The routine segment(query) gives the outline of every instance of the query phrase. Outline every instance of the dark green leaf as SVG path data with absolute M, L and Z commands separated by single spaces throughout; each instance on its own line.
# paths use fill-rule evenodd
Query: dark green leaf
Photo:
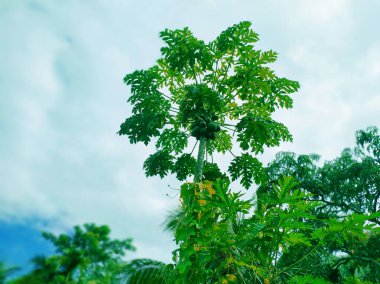
M 228 169 L 233 181 L 241 178 L 241 183 L 247 190 L 251 186 L 254 180 L 258 184 L 264 181 L 265 173 L 262 164 L 258 160 L 258 159 L 253 157 L 247 153 L 245 153 L 240 156 L 235 157 L 231 163 Z
M 182 154 L 176 161 L 175 163 L 172 171 L 177 174 L 177 179 L 181 181 L 185 180 L 188 177 L 194 174 L 196 161 L 194 157 L 193 157 L 189 154 Z
M 168 152 L 164 151 L 157 151 L 157 152 L 149 156 L 145 162 L 144 163 L 144 167 L 146 176 L 154 176 L 158 175 L 162 178 L 172 171 L 174 165 L 173 161 L 174 157 L 169 154 Z
M 158 140 L 157 139 L 156 147 L 170 153 L 174 152 L 176 154 L 182 152 L 187 145 L 188 141 L 188 135 L 184 132 L 180 130 L 176 129 L 165 129 L 161 134 Z

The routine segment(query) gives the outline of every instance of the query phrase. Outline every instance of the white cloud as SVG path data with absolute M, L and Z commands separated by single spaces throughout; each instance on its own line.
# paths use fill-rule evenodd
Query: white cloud
M 321 1 L 304 0 L 299 2 L 299 7 L 298 5 L 299 14 L 303 16 L 305 20 L 309 21 L 317 25 L 326 25 L 337 24 L 336 22 L 340 17 L 345 17 L 349 14 L 350 6 L 351 1 L 345 0 L 337 0 L 331 1 L 327 0 Z
M 360 71 L 365 74 L 368 78 L 368 79 L 372 81 L 373 80 L 377 81 L 380 76 L 380 42 L 376 42 L 370 46 L 367 50 L 362 61 L 359 64 Z

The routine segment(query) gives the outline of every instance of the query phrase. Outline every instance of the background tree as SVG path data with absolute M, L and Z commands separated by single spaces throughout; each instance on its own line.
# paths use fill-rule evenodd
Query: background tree
M 52 242 L 56 250 L 56 254 L 49 256 L 37 256 L 32 260 L 35 266 L 34 270 L 29 274 L 14 281 L 13 284 L 30 283 L 88 283 L 90 280 L 97 281 L 93 283 L 120 283 L 124 270 L 124 263 L 121 258 L 125 254 L 126 250 L 135 250 L 130 239 L 122 240 L 111 240 L 109 236 L 111 230 L 106 226 L 97 226 L 93 224 L 86 224 L 82 227 L 78 226 L 74 226 L 74 231 L 72 235 L 62 234 L 58 236 L 51 233 L 43 233 L 44 238 Z
M 19 269 L 20 268 L 14 266 L 10 267 L 7 267 L 1 260 L 0 263 L 0 284 L 4 284 L 6 283 L 6 279 L 12 274 L 18 271 Z
M 314 224 L 315 228 L 320 226 L 319 222 L 323 219 L 333 218 L 338 220 L 354 213 L 373 213 L 375 217 L 368 220 L 369 223 L 380 225 L 379 211 L 380 199 L 380 165 L 379 161 L 380 145 L 380 136 L 376 127 L 370 127 L 365 130 L 361 130 L 356 133 L 356 145 L 354 149 L 345 149 L 339 157 L 332 161 L 325 162 L 322 166 L 318 165 L 319 156 L 314 154 L 310 155 L 299 155 L 287 152 L 277 154 L 276 159 L 267 166 L 266 170 L 269 182 L 260 186 L 257 193 L 264 206 L 266 201 L 261 195 L 266 196 L 272 192 L 271 184 L 282 176 L 294 176 L 300 183 L 300 187 L 304 192 L 312 194 L 308 199 L 312 201 L 317 201 L 321 204 L 315 208 L 313 213 L 318 219 Z M 345 242 L 333 242 L 317 255 L 318 263 L 324 267 L 320 270 L 316 270 L 314 266 L 312 273 L 317 276 L 325 275 L 334 279 L 342 279 L 349 276 L 359 276 L 361 279 L 371 281 L 375 283 L 380 282 L 380 240 L 379 229 L 374 229 L 369 232 L 366 241 L 353 238 Z M 303 249 L 292 252 L 287 258 L 296 257 L 304 253 Z M 344 253 L 344 257 L 334 257 L 332 253 L 338 251 Z
M 260 187 L 259 192 L 267 190 L 271 183 L 284 175 L 292 175 L 301 183 L 301 187 L 309 192 L 313 193 L 315 199 L 319 200 L 324 203 L 324 206 L 319 208 L 321 214 L 336 216 L 339 213 L 361 213 L 370 212 L 374 213 L 379 211 L 380 203 L 380 149 L 380 137 L 376 127 L 370 127 L 366 130 L 358 131 L 356 135 L 356 147 L 353 149 L 346 149 L 342 152 L 341 156 L 332 161 L 324 163 L 322 167 L 318 167 L 319 156 L 314 154 L 312 155 L 298 155 L 289 152 L 279 153 L 274 161 L 270 163 L 266 170 L 268 174 L 269 183 Z M 379 218 L 371 221 L 380 224 Z

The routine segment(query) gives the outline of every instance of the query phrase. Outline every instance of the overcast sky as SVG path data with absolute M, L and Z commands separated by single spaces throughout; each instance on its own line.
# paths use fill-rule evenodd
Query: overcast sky
M 82 1 L 40 1 L 0 0 L 0 221 L 31 226 L 35 228 L 61 232 L 75 225 L 90 222 L 109 225 L 117 238 L 133 237 L 138 250 L 132 257 L 148 257 L 169 262 L 174 245 L 168 233 L 163 233 L 161 225 L 169 209 L 175 208 L 178 200 L 174 188 L 179 186 L 174 178 L 145 178 L 142 166 L 144 160 L 153 149 L 142 145 L 130 145 L 127 138 L 115 135 L 130 110 L 127 101 L 130 89 L 121 82 L 124 75 L 137 69 L 149 68 L 159 57 L 162 44 L 157 34 L 162 30 L 189 27 L 197 37 L 209 42 L 228 27 L 243 20 L 250 20 L 261 39 L 257 48 L 279 51 L 279 61 L 273 66 L 279 75 L 301 82 L 301 89 L 294 97 L 294 109 L 276 114 L 276 118 L 287 125 L 294 136 L 294 142 L 266 152 L 262 161 L 269 161 L 277 151 L 289 150 L 299 153 L 318 153 L 325 159 L 333 159 L 347 146 L 353 146 L 355 131 L 371 125 L 380 126 L 380 1 L 373 0 L 363 1 L 328 0 L 324 1 L 291 0 L 247 1 L 208 0 L 192 1 L 167 0 L 163 1 L 94 0 Z

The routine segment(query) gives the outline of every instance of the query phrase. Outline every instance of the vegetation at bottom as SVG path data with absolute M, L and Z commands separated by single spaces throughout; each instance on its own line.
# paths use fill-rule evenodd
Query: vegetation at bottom
M 376 126 L 357 131 L 355 148 L 345 150 L 334 160 L 321 163 L 317 154 L 301 155 L 281 151 L 269 165 L 263 165 L 257 157 L 267 148 L 277 146 L 283 141 L 291 141 L 292 137 L 285 125 L 272 119 L 272 114 L 279 108 L 292 108 L 292 96 L 300 87 L 298 82 L 277 76 L 269 65 L 277 60 L 277 52 L 257 50 L 254 44 L 260 39 L 248 22 L 241 22 L 225 30 L 214 40 L 208 43 L 196 38 L 189 29 L 163 31 L 159 34 L 166 45 L 160 49 L 162 56 L 153 67 L 146 70 L 138 70 L 126 75 L 124 81 L 132 89 L 128 101 L 132 106 L 132 113 L 120 126 L 119 135 L 126 135 L 131 143 L 155 144 L 156 151 L 147 158 L 143 166 L 147 177 L 173 174 L 184 183 L 180 186 L 179 207 L 166 218 L 165 226 L 172 234 L 178 248 L 172 252 L 172 263 L 164 263 L 150 259 L 125 260 L 124 253 L 135 249 L 130 239 L 119 241 L 110 239 L 109 227 L 90 224 L 75 227 L 73 233 L 56 236 L 47 232 L 42 235 L 56 247 L 56 254 L 49 256 L 37 256 L 32 261 L 36 267 L 27 275 L 8 281 L 13 284 L 28 283 L 164 283 L 173 284 L 200 283 L 380 283 L 380 134 Z M 215 152 L 231 157 L 227 172 L 223 172 L 214 158 Z M 4 283 L 6 277 L 14 270 L 0 264 L 0 283 Z M 244 190 L 237 190 L 234 181 L 239 181 Z

